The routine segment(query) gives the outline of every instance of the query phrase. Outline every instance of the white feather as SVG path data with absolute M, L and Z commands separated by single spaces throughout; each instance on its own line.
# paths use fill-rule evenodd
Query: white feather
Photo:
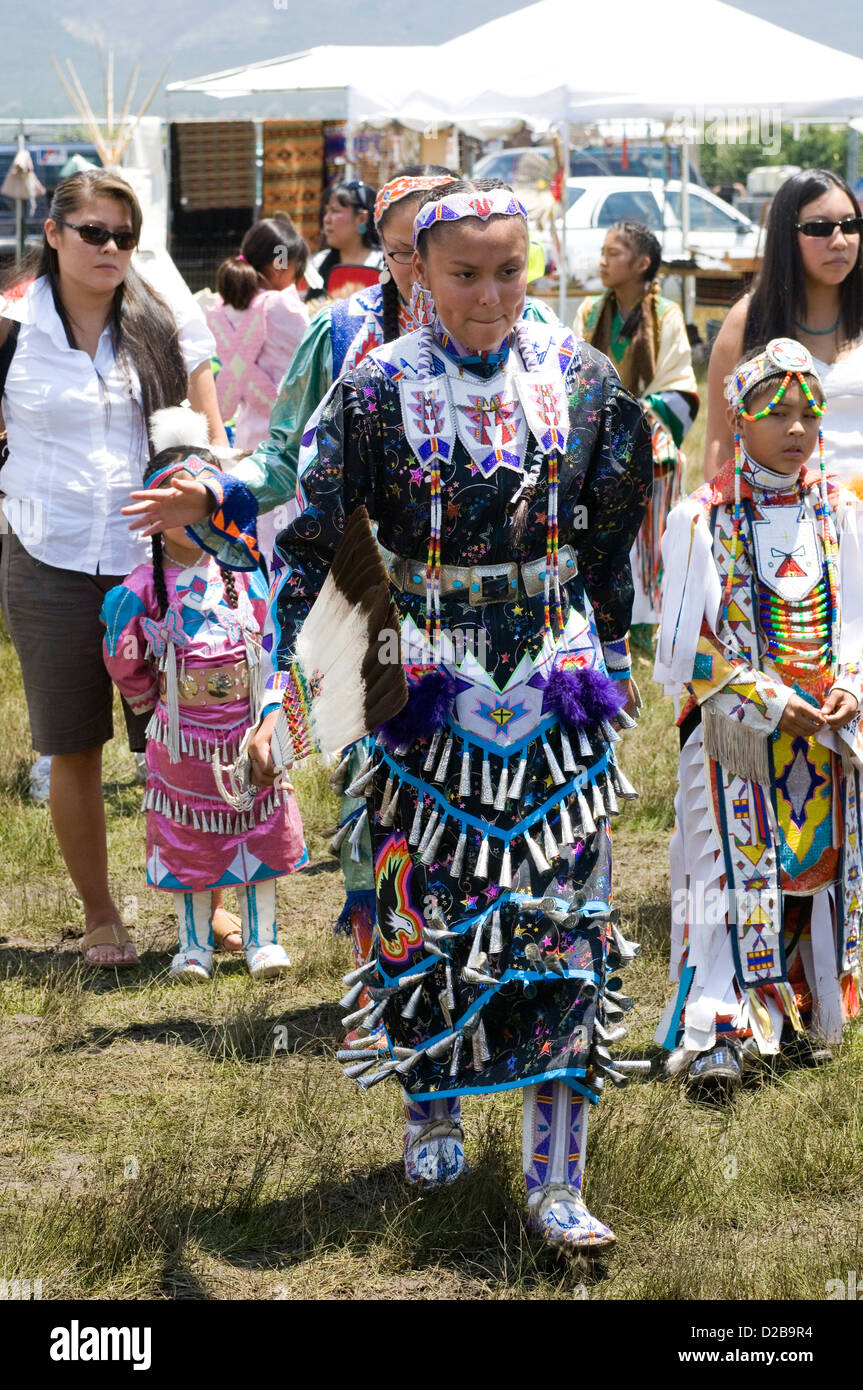
M 156 411 L 149 418 L 149 433 L 154 452 L 157 454 L 170 447 L 206 448 L 209 443 L 209 428 L 206 416 L 202 413 L 196 412 L 188 406 L 162 408 Z

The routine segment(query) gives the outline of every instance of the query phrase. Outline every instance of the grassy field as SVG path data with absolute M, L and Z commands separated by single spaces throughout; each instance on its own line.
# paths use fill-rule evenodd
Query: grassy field
M 390 1298 L 571 1299 L 580 1288 L 596 1299 L 824 1298 L 826 1281 L 863 1267 L 863 1107 L 863 1032 L 852 1030 L 833 1064 L 817 1073 L 786 1072 L 741 1096 L 727 1113 L 697 1108 L 675 1086 L 655 1078 L 609 1094 L 592 1117 L 586 1190 L 590 1206 L 618 1232 L 617 1251 L 591 1267 L 558 1263 L 525 1229 L 521 1202 L 519 1096 L 474 1099 L 464 1106 L 471 1175 L 455 1189 L 421 1196 L 401 1179 L 401 1105 L 389 1084 L 362 1095 L 337 1070 L 340 976 L 350 966 L 348 945 L 331 933 L 342 895 L 340 876 L 322 833 L 334 814 L 324 776 L 312 769 L 298 785 L 312 858 L 311 869 L 280 886 L 281 924 L 294 967 L 287 982 L 253 985 L 239 960 L 222 957 L 212 982 L 200 988 L 172 987 L 166 973 L 175 938 L 165 896 L 145 888 L 142 820 L 131 757 L 120 738 L 107 748 L 105 785 L 114 887 L 142 951 L 141 968 L 120 977 L 82 969 L 77 949 L 82 916 L 63 870 L 46 811 L 26 798 L 29 745 L 17 661 L 0 633 L 0 1253 L 0 1278 L 41 1280 L 43 1298 L 196 1299 Z M 626 976 L 636 1002 L 627 1055 L 657 1057 L 650 1039 L 667 996 L 668 846 L 676 763 L 671 707 L 650 684 L 650 663 L 641 657 L 636 672 L 647 703 L 644 718 L 625 744 L 623 764 L 643 796 L 616 821 L 615 889 L 627 932 L 643 941 L 643 954 Z

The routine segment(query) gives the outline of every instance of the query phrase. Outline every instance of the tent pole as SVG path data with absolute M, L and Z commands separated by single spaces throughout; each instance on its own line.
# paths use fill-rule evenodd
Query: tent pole
M 689 137 L 684 133 L 680 149 L 680 210 L 682 253 L 685 257 L 688 253 L 691 229 L 689 187 Z M 682 302 L 685 323 L 692 323 L 694 316 L 695 286 L 694 278 L 689 275 L 683 275 Z
M 566 214 L 568 207 L 568 185 L 570 154 L 570 122 L 566 120 L 562 124 L 561 138 L 562 160 L 561 212 L 559 294 L 558 315 L 561 323 L 567 323 L 567 300 L 568 278 Z

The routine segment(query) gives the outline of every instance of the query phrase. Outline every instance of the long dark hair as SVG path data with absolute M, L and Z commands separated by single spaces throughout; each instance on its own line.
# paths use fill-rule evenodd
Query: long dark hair
M 856 217 L 862 215 L 855 193 L 841 176 L 823 169 L 802 170 L 787 180 L 773 198 L 768 219 L 763 265 L 752 292 L 744 330 L 743 347 L 747 354 L 760 343 L 779 337 L 796 337 L 800 320 L 806 323 L 807 303 L 805 278 L 795 225 L 803 206 L 835 188 L 839 189 L 848 197 Z M 840 313 L 843 336 L 846 341 L 854 341 L 863 334 L 863 241 L 861 237 L 855 265 L 840 285 Z
M 184 445 L 176 445 L 165 448 L 152 458 L 144 473 L 143 484 L 144 488 L 152 476 L 170 464 L 183 462 L 191 455 L 220 469 L 219 460 L 206 448 L 190 448 Z M 163 537 L 161 533 L 155 533 L 151 538 L 151 557 L 154 585 L 160 618 L 164 618 L 168 607 L 168 597 L 164 571 L 164 552 Z M 238 596 L 233 572 L 220 566 L 220 570 L 226 601 L 232 610 L 238 607 Z
M 302 279 L 308 255 L 308 246 L 287 214 L 276 214 L 273 218 L 259 219 L 247 231 L 241 243 L 239 254 L 228 258 L 219 265 L 216 277 L 216 288 L 225 303 L 238 310 L 246 309 L 258 291 L 266 287 L 267 281 L 262 273 L 278 259 L 282 268 L 293 267 L 295 281 Z
M 379 240 L 374 222 L 374 207 L 376 192 L 371 186 L 356 180 L 337 183 L 327 191 L 324 201 L 324 212 L 331 198 L 335 197 L 343 206 L 353 208 L 366 214 L 365 230 L 361 235 L 362 244 L 370 250 L 379 246 Z M 307 300 L 325 293 L 331 271 L 341 263 L 341 253 L 338 249 L 332 248 L 328 250 L 317 268 L 323 282 L 324 290 L 307 295 Z M 326 242 L 322 231 L 321 238 L 321 249 L 326 249 Z
M 389 280 L 382 285 L 382 323 L 385 343 L 393 341 L 400 337 L 398 315 L 400 298 L 395 279 L 391 276 Z M 439 175 L 443 178 L 453 178 L 452 172 L 444 166 L 433 164 L 415 164 L 402 167 L 391 174 L 391 179 L 402 177 L 417 177 Z M 413 204 L 415 211 L 425 195 L 421 189 L 414 193 L 407 194 L 395 204 L 390 205 L 382 215 L 377 225 L 378 232 L 385 228 L 390 213 L 396 205 L 400 208 L 407 204 Z
M 179 405 L 188 392 L 188 376 L 179 341 L 176 320 L 166 303 L 130 265 L 122 282 L 115 288 L 109 322 L 116 356 L 137 374 L 140 384 L 143 423 L 156 409 Z M 101 169 L 84 170 L 60 182 L 53 195 L 48 216 L 57 224 L 75 220 L 79 209 L 89 200 L 106 197 L 122 205 L 128 216 L 137 242 L 142 226 L 141 208 L 130 185 L 117 175 Z M 51 287 L 54 303 L 71 347 L 79 347 L 60 293 L 59 257 L 43 233 L 42 246 L 28 255 L 3 285 L 3 289 L 44 276 Z

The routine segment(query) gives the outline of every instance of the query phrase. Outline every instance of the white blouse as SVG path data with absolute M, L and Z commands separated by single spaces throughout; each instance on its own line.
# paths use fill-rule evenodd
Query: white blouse
M 46 278 L 36 280 L 21 299 L 3 304 L 2 315 L 21 324 L 2 403 L 10 453 L 0 475 L 4 511 L 10 528 L 33 558 L 54 567 L 82 572 L 124 576 L 148 558 L 150 543 L 128 529 L 129 519 L 120 515 L 133 489 L 140 487 L 148 456 L 137 374 L 116 360 L 110 327 L 103 331 L 93 360 L 86 351 L 70 347 Z M 173 304 L 185 366 L 190 373 L 214 354 L 215 342 L 192 299 L 186 304 Z
M 815 358 L 814 363 L 823 386 L 827 407 L 823 420 L 826 468 L 846 487 L 854 487 L 863 497 L 863 456 L 863 341 L 846 356 L 831 364 L 826 364 Z M 809 466 L 817 466 L 817 457 L 813 457 Z

